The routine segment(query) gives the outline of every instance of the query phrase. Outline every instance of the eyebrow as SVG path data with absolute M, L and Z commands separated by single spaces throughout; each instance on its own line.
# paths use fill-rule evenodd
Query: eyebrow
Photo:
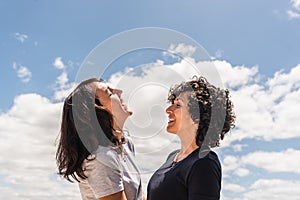
M 115 88 L 109 85 L 107 85 L 106 90 L 114 90 Z
M 181 98 L 177 98 L 173 100 L 173 104 L 175 101 L 179 101 L 180 99 L 180 102 L 183 102 L 183 99 Z
M 108 85 L 106 85 L 105 90 L 107 92 L 112 88 Z

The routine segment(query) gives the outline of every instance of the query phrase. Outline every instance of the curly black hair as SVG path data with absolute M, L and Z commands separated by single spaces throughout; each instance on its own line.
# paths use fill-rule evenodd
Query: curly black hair
M 226 89 L 221 89 L 211 84 L 202 76 L 198 77 L 194 76 L 191 81 L 187 81 L 173 87 L 169 91 L 168 100 L 170 103 L 174 103 L 174 101 L 179 95 L 183 93 L 187 93 L 188 97 L 188 109 L 192 119 L 198 126 L 196 137 L 196 143 L 199 147 L 202 146 L 215 147 L 220 145 L 220 139 L 223 140 L 224 136 L 230 129 L 234 127 L 235 119 L 235 114 L 233 110 L 233 104 L 230 98 L 229 91 Z

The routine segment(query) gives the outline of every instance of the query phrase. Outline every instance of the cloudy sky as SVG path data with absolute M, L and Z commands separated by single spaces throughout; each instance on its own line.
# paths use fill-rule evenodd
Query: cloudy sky
M 90 76 L 103 77 L 112 84 L 124 90 L 124 98 L 135 114 L 125 124 L 136 145 L 137 161 L 142 173 L 144 188 L 153 171 L 160 166 L 169 152 L 178 147 L 179 143 L 176 137 L 165 132 L 166 116 L 164 112 L 167 105 L 166 97 L 169 86 L 190 78 L 195 74 L 205 75 L 212 83 L 230 89 L 237 117 L 236 126 L 221 143 L 221 147 L 216 149 L 223 167 L 222 199 L 299 199 L 300 177 L 300 130 L 299 126 L 300 112 L 300 56 L 299 52 L 300 40 L 300 0 L 202 1 L 156 1 L 147 2 L 135 1 L 125 2 L 92 0 L 88 1 L 45 1 L 37 0 L 19 1 L 13 0 L 7 1 L 1 0 L 0 5 L 0 82 L 0 168 L 0 199 L 81 199 L 77 184 L 67 182 L 56 175 L 55 146 L 59 130 L 62 102 L 64 98 L 82 77 Z M 157 27 L 159 34 L 153 38 L 153 32 L 143 27 Z M 127 33 L 138 33 L 133 36 Z

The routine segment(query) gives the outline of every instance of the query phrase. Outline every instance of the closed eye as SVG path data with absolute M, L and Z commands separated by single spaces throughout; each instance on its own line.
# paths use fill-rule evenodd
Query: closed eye
M 107 88 L 105 91 L 108 95 L 109 97 L 112 96 L 112 92 Z

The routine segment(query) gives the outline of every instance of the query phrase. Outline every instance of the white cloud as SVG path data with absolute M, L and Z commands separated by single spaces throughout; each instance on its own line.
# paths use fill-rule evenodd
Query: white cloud
M 63 62 L 61 57 L 57 57 L 53 63 L 53 66 L 58 69 L 65 69 L 65 64 Z
M 25 40 L 29 39 L 27 38 L 29 37 L 25 34 L 22 34 L 17 32 L 16 34 L 15 32 L 15 38 L 22 43 L 26 41 Z
M 243 187 L 239 185 L 235 184 L 233 184 L 225 182 L 223 185 L 222 190 L 231 191 L 229 192 L 236 193 L 240 193 L 245 191 L 246 189 Z
M 12 68 L 13 66 L 14 71 L 15 69 L 17 73 L 17 75 L 20 79 L 22 82 L 27 83 L 31 80 L 32 76 L 32 74 L 30 70 L 25 66 L 17 66 L 17 65 L 14 61 Z
M 72 91 L 77 85 L 77 83 L 69 83 L 68 75 L 66 71 L 63 71 L 56 79 L 55 85 L 54 88 L 54 94 L 53 96 L 54 100 L 60 101 L 66 98 Z
M 248 169 L 244 168 L 240 168 L 236 169 L 237 170 L 233 173 L 240 177 L 248 176 L 250 172 Z
M 263 179 L 264 175 L 258 176 L 262 179 L 253 179 L 255 180 L 250 187 L 243 185 L 233 184 L 231 183 L 232 179 L 235 183 L 238 179 L 234 176 L 243 177 L 249 175 L 251 172 L 247 167 L 252 166 L 265 170 L 267 174 L 275 173 L 300 174 L 300 166 L 299 162 L 297 162 L 300 158 L 300 151 L 293 149 L 288 149 L 280 152 L 265 152 L 261 151 L 253 152 L 243 156 L 226 156 L 223 161 L 223 176 L 225 180 L 222 190 L 231 192 L 230 196 L 239 197 L 236 199 L 264 199 L 268 198 L 277 199 L 297 199 L 300 194 L 298 189 L 300 185 L 300 183 L 296 178 L 293 180 L 269 179 L 271 180 Z M 238 183 L 243 183 L 243 181 L 238 181 Z M 235 195 L 231 193 L 241 193 Z M 252 173 L 256 171 L 252 169 Z
M 237 176 L 242 177 L 249 175 L 250 172 L 241 161 L 239 157 L 235 157 L 235 156 L 230 155 L 225 157 L 222 163 L 223 165 L 222 169 L 223 171 L 223 176 L 224 178 L 228 178 L 232 176 L 230 175 L 233 174 Z
M 251 67 L 251 68 L 244 66 L 233 66 L 229 63 L 225 61 L 221 61 L 217 60 L 213 62 L 216 67 L 219 74 L 220 75 L 222 80 L 225 87 L 229 88 L 242 87 L 251 83 L 257 79 L 258 70 L 258 66 Z
M 163 55 L 169 55 L 173 57 L 177 57 L 177 56 L 173 54 L 178 54 L 179 56 L 186 57 L 191 57 L 194 53 L 196 51 L 196 47 L 195 47 L 191 45 L 186 45 L 182 43 L 181 43 L 177 45 L 171 44 L 167 52 L 163 52 Z
M 243 199 L 251 200 L 264 199 L 280 200 L 285 199 L 299 199 L 300 193 L 300 182 L 298 181 L 289 180 L 271 179 L 260 179 L 251 185 L 250 190 L 249 190 L 243 195 Z
M 300 12 L 299 14 L 300 8 L 300 0 L 292 0 L 290 1 L 292 5 L 293 10 L 292 8 L 292 10 L 287 10 L 286 12 L 290 20 L 291 19 L 299 19 L 300 17 Z
M 233 150 L 236 152 L 241 152 L 243 148 L 243 147 L 247 147 L 249 145 L 243 144 L 236 144 L 232 146 Z
M 62 74 L 61 75 L 57 77 L 56 82 L 59 86 L 60 88 L 64 88 L 68 82 L 69 81 L 68 76 L 66 72 L 62 72 Z
M 291 2 L 293 6 L 295 9 L 300 11 L 300 0 L 291 0 Z
M 55 140 L 59 132 L 60 115 L 62 103 L 51 103 L 48 99 L 37 94 L 25 94 L 16 97 L 12 108 L 5 113 L 0 113 L 0 133 L 1 141 L 0 150 L 4 156 L 0 157 L 1 174 L 0 189 L 2 199 L 29 199 L 36 200 L 53 198 L 58 199 L 80 199 L 78 189 L 76 184 L 70 184 L 65 181 L 60 180 L 56 174 L 55 157 Z
M 287 88 L 287 90 L 290 90 L 294 88 L 296 89 L 300 87 L 300 81 L 299 77 L 300 69 L 300 65 L 297 65 L 291 69 L 289 73 L 285 73 L 282 71 L 277 72 L 275 73 L 273 78 L 269 78 L 266 84 L 270 89 L 273 93 L 277 93 L 279 91 L 273 91 L 271 90 L 275 90 L 278 86 L 279 87 L 283 86 Z M 274 94 L 272 95 L 277 95 L 276 98 L 279 98 L 283 96 L 285 92 L 283 91 L 282 91 L 278 94 Z
M 54 100 L 60 101 L 66 98 L 74 89 L 77 85 L 76 83 L 71 83 L 69 84 L 65 87 L 61 89 L 56 89 L 54 92 L 54 97 L 53 95 Z
M 227 145 L 233 141 L 249 138 L 263 139 L 270 141 L 274 139 L 279 139 L 300 138 L 300 128 L 295 120 L 300 118 L 300 80 L 298 77 L 300 69 L 300 65 L 295 66 L 288 72 L 282 72 L 282 71 L 275 73 L 274 77 L 270 77 L 265 83 L 259 80 L 258 68 L 233 67 L 229 63 L 222 61 L 216 61 L 215 64 L 219 71 L 222 79 L 225 86 L 232 88 L 231 93 L 235 108 L 237 118 L 236 121 L 236 129 L 231 132 L 222 144 Z
M 66 70 L 67 67 L 72 67 L 74 63 L 72 61 L 68 61 L 68 63 L 67 65 L 63 62 L 61 57 L 56 57 L 53 63 L 53 65 L 54 67 L 62 70 L 62 73 L 57 77 L 56 78 L 54 88 L 53 86 L 54 92 L 53 99 L 57 101 L 60 101 L 67 97 L 72 91 L 75 87 L 76 87 L 77 83 L 70 83 L 69 81 L 68 74 Z
M 300 13 L 290 10 L 289 11 L 288 9 L 287 14 L 290 20 L 291 19 L 296 19 L 300 18 Z
M 30 81 L 32 76 L 32 74 L 28 69 L 28 68 L 24 66 L 20 66 L 20 67 L 17 72 L 18 77 L 24 82 L 26 83 Z
M 54 87 L 54 94 L 53 96 L 54 100 L 60 101 L 67 97 L 75 87 L 76 87 L 77 83 L 69 83 L 69 80 L 68 75 L 66 70 L 67 66 L 67 65 L 64 64 L 61 57 L 58 57 L 54 60 L 53 65 L 54 67 L 62 70 L 62 72 L 56 79 Z M 73 62 L 72 61 L 68 61 L 68 66 L 73 66 Z
M 282 172 L 295 173 L 300 174 L 300 162 L 294 162 L 300 160 L 300 150 L 291 149 L 287 149 L 287 150 L 280 152 L 264 152 L 260 151 L 251 153 L 241 158 L 243 164 L 251 165 L 259 168 L 267 170 L 269 172 Z
M 225 166 L 224 169 L 225 175 L 227 171 L 231 171 L 237 169 L 239 166 L 240 168 L 240 163 L 238 158 L 234 156 L 228 155 L 230 156 L 226 156 L 223 161 L 223 165 Z
M 287 173 L 300 174 L 300 162 L 294 162 L 300 159 L 300 150 L 291 149 L 287 149 L 287 150 L 279 152 L 266 152 L 262 151 L 252 152 L 246 155 L 240 156 L 235 156 L 229 155 L 224 158 L 223 162 L 223 174 L 224 178 L 230 179 L 234 175 L 240 177 L 249 176 L 250 172 L 248 167 L 253 166 L 265 170 L 270 173 Z

